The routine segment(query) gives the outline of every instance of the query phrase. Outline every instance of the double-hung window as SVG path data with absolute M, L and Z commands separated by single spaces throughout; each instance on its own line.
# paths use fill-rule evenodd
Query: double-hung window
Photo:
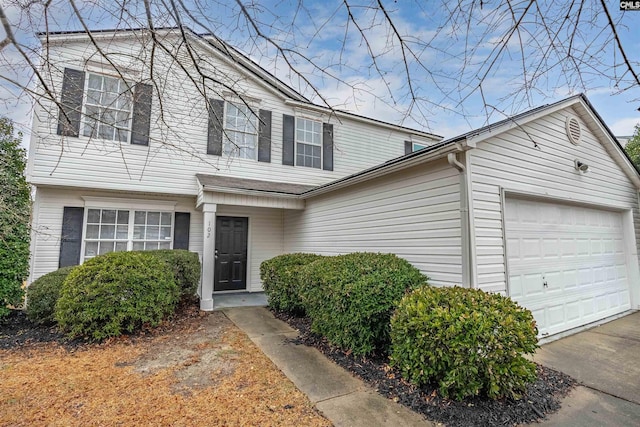
M 298 117 L 296 120 L 296 165 L 321 169 L 322 161 L 322 123 L 317 121 Z
M 129 141 L 131 127 L 132 105 L 132 99 L 131 86 L 121 79 L 98 74 L 88 73 L 84 111 L 84 119 L 83 136 L 123 142 Z
M 238 158 L 251 159 L 256 160 L 257 154 L 258 118 L 248 105 L 225 102 L 226 110 L 224 125 L 223 154 Z
M 84 260 L 100 255 L 116 251 L 139 250 L 171 249 L 173 240 L 172 236 L 173 212 L 118 209 L 110 209 L 88 208 L 87 212 L 84 245 Z

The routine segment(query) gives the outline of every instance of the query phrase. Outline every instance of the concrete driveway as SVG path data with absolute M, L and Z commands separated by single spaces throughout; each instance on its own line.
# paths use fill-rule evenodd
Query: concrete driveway
M 585 427 L 606 425 L 625 426 L 638 426 L 640 422 L 640 311 L 598 327 L 543 345 L 537 352 L 534 358 L 536 362 L 563 372 L 574 378 L 581 384 L 563 401 L 561 411 L 552 415 L 541 424 Z

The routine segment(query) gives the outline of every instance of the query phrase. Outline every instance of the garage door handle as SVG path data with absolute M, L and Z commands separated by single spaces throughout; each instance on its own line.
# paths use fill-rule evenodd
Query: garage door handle
M 548 286 L 547 282 L 545 280 L 543 283 L 543 287 L 547 288 Z

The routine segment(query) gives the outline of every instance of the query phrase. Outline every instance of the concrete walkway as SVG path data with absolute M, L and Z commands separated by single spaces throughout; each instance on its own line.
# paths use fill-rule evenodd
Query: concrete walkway
M 305 393 L 320 412 L 336 426 L 364 427 L 387 426 L 436 426 L 421 416 L 398 404 L 381 396 L 362 381 L 354 377 L 342 368 L 330 361 L 315 348 L 294 344 L 288 341 L 299 334 L 284 322 L 274 318 L 266 308 L 260 307 L 222 308 L 226 316 L 246 333 L 249 337 L 300 390 Z
M 536 353 L 534 360 L 541 364 L 563 372 L 575 378 L 580 384 L 562 403 L 562 407 L 557 413 L 550 415 L 542 425 L 582 426 L 640 426 L 640 311 L 605 324 L 542 346 Z

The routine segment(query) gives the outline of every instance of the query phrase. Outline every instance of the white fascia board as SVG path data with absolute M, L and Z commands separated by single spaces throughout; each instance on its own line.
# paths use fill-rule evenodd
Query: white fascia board
M 401 126 L 373 119 L 343 111 L 333 109 L 315 104 L 310 104 L 294 100 L 285 100 L 285 104 L 290 106 L 322 113 L 335 116 L 341 118 L 346 118 L 353 120 L 383 128 L 402 132 L 414 135 L 438 142 L 442 140 L 442 137 L 437 135 L 422 131 L 416 130 Z
M 300 195 L 296 194 L 289 194 L 276 192 L 255 190 L 235 188 L 217 186 L 203 185 L 202 187 L 204 192 L 213 192 L 231 194 L 235 194 L 249 196 L 256 196 L 276 198 L 285 199 L 301 199 Z

